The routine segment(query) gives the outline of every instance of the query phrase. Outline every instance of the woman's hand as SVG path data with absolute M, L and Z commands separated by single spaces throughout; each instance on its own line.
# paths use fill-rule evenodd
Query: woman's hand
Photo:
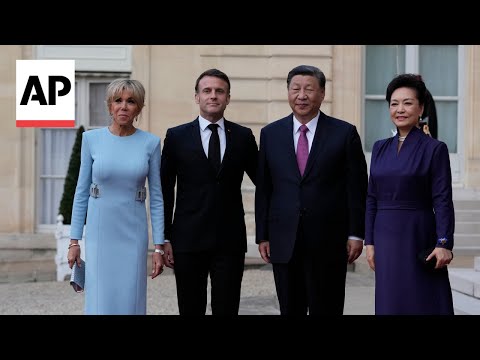
M 152 269 L 151 278 L 153 279 L 162 273 L 164 269 L 163 270 L 164 264 L 163 256 L 164 255 L 159 252 L 153 252 L 152 257 Z M 164 250 L 159 247 L 155 249 L 159 249 L 163 251 Z
M 72 239 L 69 246 L 67 256 L 68 265 L 70 269 L 72 269 L 75 262 L 77 262 L 77 265 L 80 266 L 81 260 L 80 256 L 81 252 L 80 245 L 78 244 L 78 240 L 74 240 Z
M 374 245 L 366 245 L 366 256 L 368 264 L 373 271 L 375 271 L 374 249 Z
M 436 264 L 435 269 L 437 269 L 448 266 L 449 265 L 453 258 L 453 252 L 450 250 L 444 248 L 438 247 L 436 247 L 432 252 L 426 259 L 426 261 L 430 260 L 431 258 L 436 257 Z

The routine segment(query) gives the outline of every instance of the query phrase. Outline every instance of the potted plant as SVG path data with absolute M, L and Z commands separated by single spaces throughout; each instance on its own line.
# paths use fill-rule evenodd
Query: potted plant
M 57 281 L 64 281 L 66 276 L 71 274 L 71 270 L 68 266 L 67 260 L 68 246 L 70 239 L 70 229 L 72 210 L 74 197 L 80 169 L 81 155 L 82 134 L 85 130 L 84 126 L 80 126 L 77 131 L 69 162 L 67 174 L 65 179 L 63 195 L 62 196 L 59 207 L 59 214 L 57 217 L 57 226 L 55 234 L 57 249 L 55 261 L 57 266 Z

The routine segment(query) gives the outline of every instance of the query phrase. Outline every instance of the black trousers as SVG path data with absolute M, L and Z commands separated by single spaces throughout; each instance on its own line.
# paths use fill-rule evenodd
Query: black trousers
M 334 246 L 327 245 L 320 248 L 313 249 L 308 247 L 304 239 L 301 223 L 300 224 L 292 257 L 288 264 L 272 264 L 277 294 L 279 302 L 281 315 L 292 315 L 296 316 L 313 315 L 342 315 L 344 308 L 347 261 L 346 245 Z
M 205 315 L 207 306 L 207 295 L 208 277 L 210 274 L 211 290 L 211 301 L 212 315 L 238 315 L 245 257 L 245 253 L 221 253 L 209 251 L 204 252 L 184 253 L 174 253 L 174 272 L 176 281 L 178 305 L 180 315 Z

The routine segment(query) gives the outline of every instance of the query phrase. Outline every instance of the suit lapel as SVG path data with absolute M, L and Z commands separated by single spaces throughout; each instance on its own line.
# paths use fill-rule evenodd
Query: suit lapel
M 296 152 L 294 144 L 293 129 L 293 113 L 283 120 L 283 124 L 284 130 L 279 133 L 278 137 L 277 141 L 276 141 L 282 152 L 285 151 L 287 156 L 285 158 L 286 164 L 290 164 L 290 166 L 299 178 L 301 178 L 296 156 Z
M 220 174 L 224 166 L 224 164 L 229 161 L 231 155 L 234 136 L 232 133 L 232 130 L 231 123 L 224 118 L 225 134 L 226 142 L 226 146 L 224 156 L 221 162 L 219 172 Z
M 204 159 L 208 161 L 208 158 L 204 152 L 200 134 L 200 129 L 199 124 L 198 117 L 193 121 L 191 122 L 190 131 L 191 144 L 193 144 L 194 148 L 202 154 Z
M 328 136 L 326 116 L 323 112 L 321 112 L 318 120 L 317 125 L 310 152 L 308 158 L 303 178 L 304 177 L 308 176 L 308 175 L 312 168 L 316 158 L 321 153 L 321 149 L 323 148 L 322 144 L 327 140 Z

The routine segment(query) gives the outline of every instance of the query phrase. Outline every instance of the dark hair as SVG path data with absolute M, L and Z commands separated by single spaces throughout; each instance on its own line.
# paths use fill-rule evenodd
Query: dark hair
M 195 93 L 198 93 L 198 86 L 201 79 L 206 76 L 210 76 L 219 78 L 225 81 L 228 85 L 228 89 L 227 93 L 230 94 L 230 81 L 227 75 L 223 72 L 217 69 L 213 68 L 205 71 L 200 75 L 196 81 L 195 86 Z
M 426 95 L 423 113 L 421 117 L 420 123 L 427 123 L 429 127 L 429 132 L 433 138 L 437 139 L 438 135 L 437 113 L 436 108 L 435 102 L 432 95 L 428 89 L 426 91 Z
M 411 88 L 415 90 L 420 106 L 425 104 L 427 88 L 421 76 L 417 74 L 399 74 L 388 84 L 386 92 L 386 101 L 390 104 L 391 97 L 394 91 L 399 88 L 404 87 Z
M 315 77 L 318 81 L 321 89 L 325 88 L 326 80 L 326 78 L 323 72 L 318 68 L 314 66 L 308 65 L 299 65 L 291 70 L 288 74 L 287 79 L 287 87 L 288 89 L 292 78 L 297 75 L 306 75 Z

